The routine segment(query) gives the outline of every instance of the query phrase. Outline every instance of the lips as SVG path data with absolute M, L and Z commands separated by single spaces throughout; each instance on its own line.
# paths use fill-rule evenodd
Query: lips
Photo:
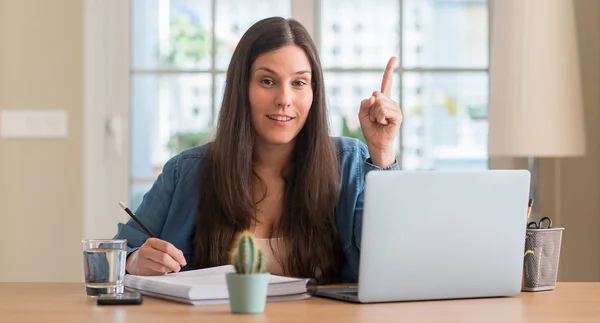
M 285 122 L 293 120 L 294 118 L 289 116 L 283 115 L 267 115 L 268 118 L 275 121 Z

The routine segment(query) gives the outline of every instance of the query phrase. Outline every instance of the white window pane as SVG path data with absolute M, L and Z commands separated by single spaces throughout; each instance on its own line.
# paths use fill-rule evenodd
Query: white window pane
M 374 2 L 370 0 L 355 0 L 345 1 L 323 0 L 321 8 L 320 53 L 324 68 L 338 67 L 343 68 L 352 68 L 356 67 L 369 68 L 385 68 L 388 59 L 392 56 L 397 56 L 399 52 L 400 28 L 399 12 L 400 12 L 398 0 L 382 0 Z
M 141 74 L 132 77 L 131 138 L 131 150 L 130 157 L 131 169 L 130 173 L 133 181 L 155 178 L 162 170 L 164 163 L 171 157 L 185 149 L 207 142 L 211 135 L 211 74 L 183 74 L 158 76 Z
M 458 68 L 488 68 L 488 5 L 487 0 L 403 0 L 403 67 Z
M 200 69 L 208 69 L 211 64 L 211 37 L 212 31 L 211 0 L 131 0 L 132 16 L 131 33 L 132 44 L 131 48 L 132 66 L 136 69 L 178 68 L 182 69 L 189 68 Z
M 215 80 L 215 104 L 214 125 L 216 126 L 218 122 L 218 117 L 223 99 L 223 97 L 225 86 L 225 81 L 226 77 L 225 73 L 220 73 L 216 75 Z
M 261 19 L 273 16 L 279 16 L 287 18 L 291 18 L 291 4 L 289 0 L 218 0 L 216 4 L 215 36 L 216 40 L 216 68 L 221 71 L 226 70 L 234 50 L 239 40 L 249 27 Z
M 487 141 L 488 137 L 488 123 L 487 118 L 488 96 L 488 76 L 487 72 L 461 73 L 417 73 L 409 72 L 404 74 L 403 81 L 403 111 L 404 119 L 402 127 L 403 169 L 488 169 Z
M 373 91 L 380 90 L 382 77 L 384 70 L 379 73 L 367 72 L 358 73 L 348 72 L 341 73 L 325 72 L 324 76 L 328 109 L 328 116 L 330 120 L 330 133 L 334 136 L 341 136 L 352 137 L 360 139 L 364 142 L 364 138 L 361 131 L 358 116 L 361 101 L 368 98 L 372 95 Z M 392 99 L 399 103 L 399 94 L 396 86 L 392 90 Z M 395 74 L 393 79 L 398 80 Z M 394 147 L 398 147 L 397 142 Z

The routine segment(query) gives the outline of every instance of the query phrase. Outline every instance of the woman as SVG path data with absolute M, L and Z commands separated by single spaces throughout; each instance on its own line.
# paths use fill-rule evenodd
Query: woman
M 355 139 L 329 137 L 323 76 L 316 48 L 307 31 L 297 21 L 280 18 L 268 18 L 254 24 L 244 35 L 235 49 L 227 73 L 225 90 L 215 139 L 211 143 L 185 151 L 169 160 L 136 212 L 141 219 L 159 238 L 149 238 L 134 221 L 119 225 L 118 238 L 128 238 L 127 272 L 140 275 L 158 275 L 174 271 L 210 267 L 229 263 L 229 251 L 235 235 L 242 230 L 252 230 L 268 255 L 267 269 L 270 273 L 300 277 L 316 277 L 323 283 L 339 281 L 352 282 L 357 280 L 360 246 L 364 176 L 370 170 L 397 169 L 393 146 L 402 118 L 399 106 L 389 98 L 394 58 L 390 59 L 382 83 L 382 89 L 360 103 L 359 119 L 368 146 Z

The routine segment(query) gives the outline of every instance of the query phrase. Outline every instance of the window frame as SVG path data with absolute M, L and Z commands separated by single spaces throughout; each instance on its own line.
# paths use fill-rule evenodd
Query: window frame
M 402 107 L 403 97 L 403 85 L 404 87 L 403 76 L 407 73 L 446 73 L 485 72 L 489 78 L 489 70 L 490 54 L 491 50 L 490 46 L 491 42 L 491 14 L 492 0 L 484 0 L 487 2 L 488 14 L 488 63 L 486 68 L 444 68 L 404 67 L 403 58 L 403 50 L 404 46 L 403 41 L 403 0 L 398 0 L 399 16 L 399 51 L 396 55 L 396 66 L 394 69 L 394 86 L 393 91 L 398 91 L 399 95 L 399 100 L 398 104 Z M 321 18 L 321 3 L 329 0 L 310 0 L 315 2 L 314 18 L 313 19 L 315 23 L 314 27 L 316 31 L 314 38 L 320 52 L 322 48 L 321 38 L 322 28 L 320 24 Z M 324 75 L 328 72 L 341 73 L 357 73 L 374 72 L 383 74 L 385 70 L 385 65 L 380 68 L 331 68 L 323 67 Z M 400 168 L 403 169 L 403 147 L 402 143 L 403 135 L 403 127 L 401 127 L 398 139 L 397 162 Z M 488 153 L 488 168 L 490 168 L 490 157 Z M 488 103 L 489 101 L 489 85 L 488 87 Z M 489 119 L 487 118 L 489 125 Z
M 130 76 L 147 74 L 160 76 L 165 75 L 198 74 L 209 74 L 211 79 L 211 119 L 209 127 L 214 130 L 217 110 L 216 102 L 217 76 L 226 72 L 226 69 L 217 69 L 215 65 L 216 57 L 216 41 L 215 32 L 217 0 L 211 0 L 211 64 L 209 69 L 182 69 L 174 68 L 142 69 L 130 68 Z M 396 55 L 397 61 L 394 71 L 395 81 L 394 89 L 399 95 L 399 105 L 402 106 L 403 98 L 403 78 L 406 73 L 464 73 L 472 72 L 485 73 L 489 77 L 490 28 L 488 27 L 488 66 L 483 68 L 454 68 L 404 67 L 403 58 L 403 0 L 397 0 L 399 10 L 399 51 Z M 320 52 L 322 48 L 321 8 L 323 0 L 291 0 L 291 16 L 302 23 L 307 29 L 313 38 Z M 385 67 L 380 68 L 333 68 L 323 67 L 324 73 L 358 73 L 373 72 L 383 74 Z M 402 169 L 403 157 L 403 128 L 401 128 L 398 138 L 397 157 L 398 166 Z M 488 24 L 491 25 L 491 0 L 487 0 L 488 12 Z M 151 181 L 151 178 L 131 179 L 132 184 Z M 490 164 L 488 155 L 488 169 Z
M 83 140 L 84 152 L 84 206 L 83 210 L 84 224 L 84 236 L 110 237 L 115 234 L 116 223 L 127 221 L 128 217 L 118 206 L 118 201 L 129 201 L 130 181 L 129 121 L 130 115 L 130 83 L 132 69 L 130 63 L 130 2 L 121 0 L 84 0 L 84 52 L 84 90 L 83 113 L 84 136 Z M 307 28 L 320 49 L 319 25 L 321 0 L 291 0 L 291 15 Z M 398 57 L 398 66 L 394 72 L 397 77 L 406 72 L 456 72 L 464 69 L 404 69 L 401 64 L 402 54 L 402 46 Z M 519 168 L 515 158 L 496 158 L 488 157 L 490 166 L 505 168 Z M 493 0 L 488 0 L 488 23 L 492 27 L 492 18 L 491 9 Z M 402 77 L 394 86 L 399 92 L 402 100 Z M 402 154 L 402 141 L 400 136 L 399 153 Z M 212 101 L 215 94 L 213 81 Z M 178 72 L 166 70 L 162 73 Z M 212 0 L 214 9 L 216 0 Z

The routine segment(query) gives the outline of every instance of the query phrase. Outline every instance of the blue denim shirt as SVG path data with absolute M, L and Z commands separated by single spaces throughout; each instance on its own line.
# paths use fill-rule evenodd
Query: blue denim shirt
M 194 250 L 193 240 L 195 220 L 200 183 L 198 182 L 200 166 L 208 148 L 204 145 L 189 149 L 171 158 L 164 166 L 163 170 L 151 188 L 144 196 L 140 206 L 134 213 L 158 238 L 169 242 L 182 251 L 188 264 L 181 270 L 192 269 Z M 384 169 L 371 164 L 366 145 L 356 139 L 335 136 L 334 140 L 340 165 L 340 189 L 338 203 L 336 209 L 336 223 L 340 235 L 343 257 L 341 263 L 339 282 L 357 282 L 358 274 L 361 239 L 363 195 L 365 176 L 370 170 L 398 169 L 397 163 Z M 128 255 L 142 245 L 148 237 L 141 227 L 131 219 L 125 224 L 119 223 L 116 238 L 128 240 Z

